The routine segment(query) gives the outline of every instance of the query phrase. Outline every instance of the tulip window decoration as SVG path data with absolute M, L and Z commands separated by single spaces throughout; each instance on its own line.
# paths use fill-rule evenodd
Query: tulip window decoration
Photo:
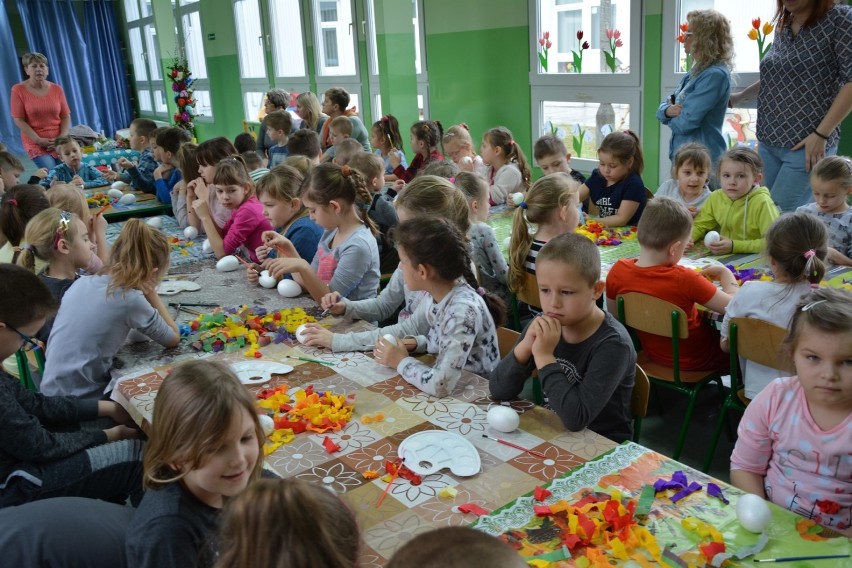
M 542 36 L 538 41 L 539 45 L 538 56 L 542 69 L 546 72 L 548 71 L 548 56 L 549 48 L 552 47 L 552 43 L 549 39 L 549 31 L 545 31 Z
M 578 122 L 574 127 L 572 133 L 572 148 L 574 151 L 574 156 L 579 158 L 582 157 L 583 145 L 586 140 L 591 138 L 590 134 L 587 129 L 584 129 Z
M 689 26 L 688 21 L 684 23 L 680 24 L 679 28 L 681 33 L 677 36 L 677 39 L 680 44 L 684 44 L 688 33 L 689 33 Z M 686 56 L 684 65 L 683 70 L 688 73 L 691 69 L 693 65 L 693 58 L 691 53 L 687 53 Z
M 752 20 L 752 29 L 750 29 L 747 35 L 752 40 L 757 41 L 759 53 L 759 60 L 762 61 L 773 43 L 770 42 L 766 43 L 767 38 L 774 30 L 774 26 L 768 21 L 761 26 L 761 18 L 756 18 Z
M 578 42 L 578 51 L 572 51 L 573 61 L 573 68 L 576 73 L 582 73 L 583 55 L 583 51 L 589 49 L 590 45 L 588 41 L 583 41 L 584 32 L 580 30 L 575 34 Z
M 172 59 L 172 61 L 168 68 L 174 94 L 174 100 L 177 106 L 177 110 L 173 116 L 173 119 L 176 126 L 189 131 L 195 137 L 195 132 L 194 119 L 196 115 L 195 108 L 196 102 L 193 96 L 193 90 L 192 86 L 194 79 L 188 67 L 188 63 L 185 57 L 178 55 Z
M 616 48 L 624 46 L 623 44 L 620 31 L 616 29 L 607 29 L 606 34 L 609 41 L 609 46 L 608 50 L 603 52 L 606 58 L 606 63 L 612 73 L 615 73 L 617 69 Z

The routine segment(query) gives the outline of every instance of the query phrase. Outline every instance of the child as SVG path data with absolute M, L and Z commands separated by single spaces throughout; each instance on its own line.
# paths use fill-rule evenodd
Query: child
M 417 344 L 415 352 L 436 354 L 435 366 L 430 366 L 409 355 L 407 348 L 398 342 L 391 342 L 382 336 L 376 344 L 373 356 L 377 362 L 396 369 L 404 380 L 431 395 L 443 398 L 453 392 L 463 370 L 486 376 L 495 366 L 499 359 L 496 329 L 505 319 L 505 307 L 499 299 L 479 286 L 473 273 L 467 241 L 464 234 L 445 219 L 421 218 L 401 222 L 394 232 L 405 284 L 410 290 L 423 290 L 431 295 L 433 304 L 426 315 L 428 335 L 415 337 Z
M 151 149 L 152 137 L 153 132 L 158 128 L 153 120 L 142 118 L 137 118 L 132 121 L 130 125 L 129 145 L 131 149 L 141 153 L 136 163 L 124 157 L 118 160 L 117 165 L 124 170 L 121 174 L 110 171 L 105 176 L 111 181 L 120 180 L 130 184 L 133 188 L 148 193 L 155 192 L 154 174 L 157 164 Z
M 322 151 L 320 147 L 319 136 L 315 131 L 302 129 L 292 134 L 287 144 L 289 156 L 304 156 L 311 160 L 315 165 L 319 163 L 322 156 Z
M 340 166 L 348 164 L 351 158 L 356 155 L 364 152 L 362 145 L 358 141 L 351 138 L 346 138 L 337 143 L 333 148 L 334 150 L 334 158 L 332 158 L 332 162 Z
M 267 168 L 263 167 L 261 156 L 257 152 L 252 150 L 253 151 L 242 152 L 240 155 L 249 173 L 249 175 L 253 183 L 257 184 L 259 180 L 271 171 Z
M 24 170 L 23 164 L 17 156 L 5 151 L 0 151 L 0 196 L 4 191 L 4 187 L 8 189 L 20 184 L 20 177 Z M 48 174 L 48 170 L 44 168 L 39 168 L 29 179 L 26 183 L 29 184 L 38 185 Z
M 289 112 L 283 110 L 269 113 L 263 120 L 263 125 L 266 129 L 267 134 L 270 139 L 276 142 L 276 146 L 272 146 L 267 149 L 269 159 L 267 166 L 270 169 L 281 163 L 289 154 L 287 146 L 289 134 L 292 127 L 292 118 Z
M 526 193 L 530 186 L 530 170 L 522 150 L 513 138 L 512 133 L 504 127 L 500 126 L 491 129 L 484 134 L 480 150 L 484 164 L 488 166 L 486 173 L 486 179 L 489 184 L 490 200 L 492 205 L 506 204 L 508 197 L 517 192 Z
M 632 438 L 630 407 L 635 374 L 636 354 L 629 334 L 611 313 L 606 313 L 595 304 L 604 292 L 604 283 L 600 278 L 600 257 L 596 244 L 582 235 L 567 233 L 551 240 L 540 251 L 537 261 L 537 279 L 543 315 L 534 319 L 527 326 L 512 352 L 505 357 L 492 373 L 489 383 L 491 396 L 499 400 L 509 400 L 518 396 L 533 369 L 537 369 L 548 404 L 557 414 L 569 431 L 579 431 L 586 427 L 618 443 Z
M 673 178 L 666 181 L 658 188 L 655 197 L 669 197 L 683 204 L 693 218 L 697 215 L 701 207 L 712 193 L 708 185 L 711 167 L 711 157 L 708 149 L 700 143 L 690 142 L 679 147 L 675 154 L 672 172 Z
M 316 254 L 310 263 L 298 257 L 294 245 L 286 238 L 270 230 L 262 235 L 267 246 L 281 246 L 288 257 L 265 260 L 264 266 L 276 279 L 288 272 L 318 303 L 328 292 L 338 292 L 343 296 L 355 300 L 375 297 L 379 282 L 379 256 L 375 238 L 376 228 L 366 211 L 372 199 L 362 176 L 347 165 L 342 167 L 326 162 L 316 167 L 302 185 L 301 197 L 313 220 L 324 229 Z
M 640 176 L 644 167 L 644 160 L 639 140 L 632 131 L 612 132 L 605 137 L 598 150 L 599 168 L 595 168 L 586 182 L 580 189 L 580 201 L 591 200 L 590 211 L 600 217 L 596 220 L 606 226 L 632 226 L 637 224 L 643 212 L 647 201 L 644 183 Z
M 757 187 L 762 178 L 763 161 L 755 151 L 743 146 L 735 146 L 722 155 L 718 167 L 718 174 L 721 188 L 711 194 L 696 217 L 692 232 L 692 242 L 700 242 L 709 230 L 718 230 L 722 238 L 708 247 L 714 255 L 734 253 L 760 253 L 765 247 L 764 236 L 771 225 L 779 216 L 778 209 L 773 202 L 768 187 Z
M 49 203 L 44 191 L 40 186 L 21 184 L 7 189 L 0 199 L 0 234 L 3 238 L 3 245 L 0 249 L 0 263 L 16 263 L 27 223 L 40 212 L 50 207 Z M 42 269 L 43 265 L 37 267 L 38 272 Z
M 350 160 L 349 165 L 363 176 L 372 195 L 372 200 L 368 214 L 376 225 L 379 232 L 377 236 L 380 258 L 380 274 L 387 274 L 393 272 L 398 265 L 399 259 L 394 246 L 389 236 L 391 229 L 397 225 L 399 221 L 392 197 L 384 192 L 385 176 L 384 178 L 385 167 L 384 162 L 380 156 L 374 153 L 368 153 L 360 149 Z
M 745 282 L 738 293 L 733 297 L 727 307 L 721 329 L 721 346 L 724 351 L 729 351 L 728 332 L 731 317 L 746 317 L 769 322 L 787 329 L 796 306 L 810 291 L 812 286 L 818 286 L 825 273 L 825 261 L 827 253 L 827 232 L 818 219 L 805 213 L 792 213 L 781 216 L 768 231 L 766 254 L 775 277 L 774 281 L 762 281 L 756 280 Z M 780 370 L 767 367 L 741 357 L 739 362 L 745 378 L 745 395 L 751 400 L 770 382 L 784 373 Z
M 293 168 L 300 172 L 304 178 L 307 178 L 315 166 L 319 163 L 318 160 L 314 161 L 303 155 L 291 155 L 286 158 L 282 164 Z M 297 131 L 298 133 L 303 131 Z
M 828 261 L 837 265 L 852 266 L 852 210 L 848 203 L 848 197 L 852 192 L 852 159 L 842 156 L 826 156 L 815 165 L 811 172 L 810 181 L 815 202 L 799 207 L 797 211 L 805 212 L 818 217 L 827 227 L 829 238 Z
M 473 141 L 466 123 L 462 123 L 450 127 L 443 136 L 442 143 L 444 152 L 461 171 L 472 172 L 477 174 L 484 178 L 487 174 L 487 167 L 480 156 L 475 153 L 473 146 Z
M 393 152 L 399 152 L 401 155 L 400 164 L 404 169 L 408 167 L 404 152 L 398 121 L 393 115 L 384 115 L 381 119 L 372 125 L 370 143 L 374 149 L 374 153 L 383 159 L 385 166 L 385 173 L 387 181 L 395 181 L 396 177 L 393 173 L 394 168 L 390 163 L 389 155 Z
M 93 245 L 95 254 L 90 255 L 89 263 L 81 268 L 84 274 L 94 274 L 100 271 L 109 260 L 110 246 L 106 236 L 107 222 L 102 215 L 93 215 L 87 203 L 85 195 L 81 189 L 71 184 L 59 184 L 50 189 L 47 195 L 50 207 L 76 215 L 87 227 L 88 239 Z M 37 256 L 36 261 L 37 269 L 40 265 L 40 260 Z
M 490 210 L 488 185 L 483 178 L 474 173 L 468 172 L 460 172 L 455 180 L 455 185 L 464 195 L 469 206 L 471 227 L 467 233 L 468 239 L 472 246 L 472 257 L 478 273 L 478 277 L 484 288 L 498 295 L 507 305 L 510 300 L 510 294 L 507 286 L 508 266 L 492 228 L 486 224 Z
M 419 175 L 435 175 L 450 180 L 452 183 L 456 176 L 460 171 L 458 167 L 455 163 L 444 160 L 439 161 L 434 161 L 425 166 Z
M 669 198 L 663 197 L 651 200 L 638 226 L 637 238 L 640 245 L 639 259 L 619 259 L 609 272 L 606 284 L 607 305 L 610 313 L 617 313 L 617 296 L 630 292 L 639 292 L 665 300 L 683 309 L 687 316 L 688 338 L 680 340 L 680 370 L 715 370 L 728 372 L 728 356 L 719 347 L 719 335 L 710 322 L 699 314 L 695 304 L 700 304 L 717 313 L 724 313 L 732 295 L 738 291 L 737 282 L 730 270 L 721 265 L 711 265 L 700 272 L 678 264 L 688 241 L 693 219 L 683 205 Z M 637 331 L 643 350 L 650 360 L 669 367 L 673 365 L 671 338 Z M 704 276 L 721 282 L 721 290 Z
M 321 159 L 321 162 L 332 160 L 335 158 L 338 150 L 337 146 L 344 140 L 351 138 L 353 131 L 353 124 L 347 115 L 341 115 L 330 119 L 329 124 L 329 131 L 331 146 L 326 149 Z
M 357 568 L 360 545 L 360 537 L 355 515 L 340 497 L 322 486 L 295 479 L 262 479 L 252 484 L 229 504 L 223 516 L 221 535 L 221 552 L 215 568 L 240 568 L 285 566 L 289 568 Z
M 68 397 L 51 397 L 25 390 L 16 379 L 0 371 L 0 407 L 2 411 L 0 422 L 0 479 L 4 480 L 0 492 L 0 507 L 18 505 L 26 502 L 60 496 L 78 496 L 124 502 L 129 494 L 138 491 L 141 474 L 142 441 L 136 440 L 140 432 L 124 424 L 133 424 L 129 416 L 115 401 L 84 400 Z M 55 311 L 56 302 L 47 288 L 36 276 L 22 267 L 2 263 L 0 267 L 0 360 L 23 348 L 34 345 L 32 337 Z M 103 429 L 92 422 L 101 417 L 111 418 L 117 425 Z
M 176 160 L 181 176 L 181 180 L 176 183 L 171 192 L 173 214 L 180 227 L 185 229 L 189 224 L 189 214 L 188 212 L 189 204 L 187 200 L 189 183 L 198 175 L 199 166 L 196 156 L 198 146 L 192 142 L 181 145 L 178 151 Z
M 239 158 L 224 158 L 216 167 L 213 182 L 216 187 L 217 200 L 219 204 L 232 212 L 224 227 L 219 228 L 211 214 L 208 201 L 198 198 L 191 206 L 201 221 L 209 240 L 211 248 L 217 258 L 242 252 L 247 252 L 253 262 L 259 262 L 255 252 L 257 248 L 263 244 L 262 234 L 266 231 L 272 231 L 273 227 L 263 213 L 263 207 L 254 194 L 254 187 L 244 163 Z
M 256 188 L 257 196 L 263 207 L 263 214 L 269 221 L 273 227 L 293 244 L 300 258 L 310 262 L 314 258 L 323 229 L 311 219 L 299 196 L 299 191 L 304 179 L 301 173 L 293 168 L 282 164 L 261 179 Z M 275 250 L 261 244 L 255 251 L 258 260 L 277 257 Z M 258 279 L 258 271 L 249 267 L 247 277 L 251 283 L 256 284 Z
M 398 153 L 392 153 L 387 157 L 397 179 L 409 183 L 416 176 L 421 174 L 423 168 L 431 162 L 443 160 L 443 155 L 437 150 L 443 134 L 442 125 L 437 121 L 419 121 L 412 125 L 410 133 L 410 144 L 415 155 L 410 165 L 406 168 L 401 165 L 403 156 Z
M 513 548 L 504 542 L 479 530 L 468 527 L 453 526 L 445 527 L 422 533 L 408 541 L 395 552 L 386 566 L 388 568 L 409 568 L 413 566 L 420 568 L 467 568 L 471 566 L 487 566 L 491 568 L 527 568 L 528 564 L 524 560 Z
M 131 329 L 136 329 L 165 347 L 174 347 L 180 342 L 177 326 L 156 291 L 159 280 L 168 270 L 170 248 L 166 235 L 137 219 L 130 219 L 124 226 L 113 247 L 109 266 L 99 275 L 82 277 L 67 291 L 53 326 L 46 351 L 48 356 L 40 389 L 46 395 L 66 395 L 91 400 L 103 399 L 105 387 L 110 383 L 110 366 Z
M 182 180 L 181 172 L 177 165 L 177 154 L 181 145 L 189 142 L 187 130 L 177 127 L 171 127 L 158 134 L 155 155 L 160 164 L 153 172 L 155 192 L 157 199 L 164 204 L 171 204 L 171 196 L 172 190 L 177 183 Z
M 326 347 L 334 351 L 360 351 L 371 350 L 379 336 L 386 334 L 402 337 L 410 335 L 425 335 L 430 329 L 424 313 L 432 306 L 428 292 L 409 289 L 404 282 L 402 266 L 398 264 L 388 283 L 377 298 L 353 301 L 341 297 L 340 293 L 334 292 L 322 298 L 321 305 L 335 315 L 344 315 L 349 318 L 390 323 L 385 327 L 363 332 L 335 334 L 318 325 L 309 324 L 304 333 L 309 345 Z M 448 180 L 434 176 L 420 176 L 403 188 L 393 202 L 400 221 L 426 217 L 447 219 L 465 235 L 471 226 L 467 204 L 462 194 Z M 416 312 L 422 317 L 412 318 Z M 408 346 L 413 349 L 415 345 L 410 342 Z
M 744 491 L 758 495 L 848 537 L 852 537 L 852 492 L 849 473 L 850 432 L 852 428 L 852 375 L 849 362 L 852 358 L 852 295 L 848 291 L 822 288 L 813 291 L 795 309 L 786 343 L 798 376 L 774 380 L 749 404 L 740 423 L 737 442 L 731 457 L 731 483 Z
M 107 186 L 109 182 L 98 169 L 86 164 L 82 164 L 82 151 L 76 140 L 67 136 L 63 136 L 56 139 L 55 144 L 56 150 L 62 163 L 52 168 L 47 176 L 39 183 L 46 188 L 59 183 L 71 183 L 82 188 L 89 188 Z
M 567 173 L 576 181 L 582 185 L 586 182 L 585 176 L 570 167 L 571 154 L 567 150 L 562 140 L 556 136 L 550 135 L 543 135 L 534 143 L 534 158 L 537 164 L 544 174 L 547 175 L 558 172 Z
M 152 568 L 165 566 L 212 567 L 217 553 L 217 534 L 221 510 L 229 499 L 235 497 L 260 475 L 262 467 L 261 453 L 264 436 L 259 424 L 253 397 L 226 364 L 209 361 L 190 361 L 176 367 L 158 391 L 149 440 L 145 450 L 143 484 L 147 490 L 129 528 L 126 541 L 128 565 L 139 568 Z
M 78 277 L 77 271 L 88 267 L 94 252 L 94 244 L 89 239 L 88 232 L 84 223 L 79 217 L 68 212 L 53 208 L 49 208 L 36 215 L 27 225 L 25 235 L 26 244 L 18 257 L 18 264 L 36 274 L 36 259 L 48 264 L 42 273 L 37 273 L 40 280 L 45 284 L 59 304 L 65 293 Z M 37 334 L 37 338 L 45 344 L 48 339 L 53 323 L 51 318 Z
M 234 143 L 235 148 L 240 155 L 248 152 L 256 152 L 257 148 L 257 144 L 255 138 L 248 132 L 242 132 L 236 136 L 233 143 Z
M 509 268 L 508 285 L 511 290 L 518 291 L 523 289 L 528 274 L 536 274 L 536 258 L 539 252 L 548 241 L 561 234 L 574 231 L 579 223 L 578 197 L 579 184 L 566 173 L 549 174 L 535 182 L 526 197 L 513 214 L 512 234 L 509 249 Z M 532 234 L 530 224 L 535 224 L 538 229 Z
M 215 187 L 210 187 L 213 181 L 217 165 L 224 158 L 237 156 L 236 150 L 228 139 L 224 137 L 217 137 L 210 140 L 205 141 L 198 145 L 195 156 L 198 166 L 196 177 L 187 184 L 187 221 L 200 232 L 204 231 L 204 226 L 192 207 L 188 205 L 199 199 L 206 200 L 210 211 L 217 227 L 224 227 L 232 212 L 217 201 Z

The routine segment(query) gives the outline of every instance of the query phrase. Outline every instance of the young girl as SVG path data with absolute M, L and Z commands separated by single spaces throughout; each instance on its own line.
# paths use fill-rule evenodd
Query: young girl
M 213 251 L 217 258 L 246 251 L 254 262 L 259 262 L 255 250 L 263 244 L 262 234 L 266 231 L 272 231 L 273 227 L 263 213 L 263 207 L 254 194 L 254 187 L 247 169 L 240 158 L 225 158 L 217 165 L 213 180 L 216 190 L 217 202 L 223 207 L 231 211 L 231 215 L 221 229 L 211 214 L 208 201 L 198 198 L 191 205 L 203 225 Z
M 61 183 L 70 183 L 82 188 L 91 188 L 111 185 L 109 181 L 93 166 L 82 163 L 82 151 L 76 140 L 67 136 L 56 138 L 54 145 L 62 163 L 51 169 L 48 175 L 40 182 L 45 188 Z
M 535 274 L 535 264 L 538 253 L 547 242 L 558 235 L 575 230 L 579 222 L 578 197 L 579 184 L 568 174 L 558 172 L 536 180 L 525 199 L 514 212 L 512 234 L 509 249 L 510 258 L 508 284 L 510 289 L 516 291 L 523 290 L 527 274 Z M 537 226 L 535 233 L 530 234 L 530 223 Z
M 259 180 L 256 189 L 258 197 L 263 207 L 263 213 L 273 227 L 293 244 L 300 258 L 308 262 L 313 261 L 323 229 L 311 219 L 299 196 L 299 190 L 304 179 L 301 173 L 287 165 L 279 165 Z M 256 250 L 256 255 L 260 261 L 277 256 L 275 250 L 262 243 Z M 256 283 L 258 279 L 258 272 L 250 267 L 247 272 L 249 282 Z
M 500 126 L 489 130 L 484 134 L 480 150 L 482 157 L 483 163 L 487 165 L 486 178 L 489 184 L 490 200 L 492 205 L 498 205 L 506 203 L 508 197 L 517 192 L 525 193 L 529 189 L 531 176 L 529 167 L 524 154 L 520 147 L 515 141 L 511 132 L 504 127 Z
M 293 243 L 283 236 L 270 230 L 262 234 L 267 247 L 282 247 L 283 255 L 278 258 L 265 260 L 264 265 L 276 279 L 288 273 L 319 303 L 328 292 L 339 292 L 342 296 L 355 300 L 375 297 L 379 282 L 379 255 L 375 237 L 375 227 L 366 210 L 371 203 L 372 197 L 362 176 L 348 166 L 338 166 L 332 163 L 325 163 L 316 167 L 302 185 L 301 197 L 313 220 L 324 229 L 316 254 L 310 263 L 299 257 Z
M 216 167 L 223 158 L 236 156 L 237 152 L 231 141 L 224 137 L 218 137 L 202 142 L 196 149 L 195 158 L 198 163 L 197 177 L 193 175 L 185 179 L 192 179 L 187 184 L 187 218 L 189 223 L 201 232 L 205 230 L 203 224 L 191 205 L 198 199 L 206 200 L 213 219 L 217 227 L 224 227 L 231 214 L 231 210 L 226 208 L 219 203 L 216 194 L 215 188 L 208 187 L 213 183 Z
M 749 404 L 740 423 L 737 442 L 731 457 L 731 483 L 740 489 L 760 496 L 848 537 L 852 537 L 852 486 L 849 474 L 850 431 L 852 427 L 852 315 L 852 295 L 847 291 L 824 288 L 815 290 L 796 307 L 786 341 L 798 376 L 774 380 Z
M 86 225 L 89 240 L 94 246 L 94 252 L 91 256 L 88 264 L 82 268 L 82 272 L 89 274 L 97 274 L 109 260 L 110 246 L 106 236 L 107 222 L 103 215 L 93 215 L 87 203 L 85 195 L 81 189 L 71 184 L 59 184 L 50 189 L 47 195 L 51 207 L 74 214 Z
M 174 347 L 180 342 L 177 326 L 156 291 L 159 280 L 168 271 L 170 248 L 166 235 L 137 219 L 129 219 L 114 244 L 108 267 L 98 275 L 82 277 L 67 291 L 53 326 L 46 350 L 47 360 L 40 390 L 47 395 L 69 395 L 84 399 L 101 399 L 110 380 L 112 361 L 133 328 L 166 347 Z
M 177 182 L 172 190 L 172 205 L 173 213 L 180 227 L 184 228 L 190 225 L 189 216 L 189 206 L 187 185 L 198 175 L 199 165 L 196 155 L 198 146 L 192 143 L 184 143 L 179 149 L 176 158 L 179 170 L 181 174 L 181 180 Z
M 49 203 L 44 191 L 40 186 L 21 184 L 7 189 L 0 199 L 0 235 L 3 239 L 3 245 L 0 249 L 0 263 L 16 263 L 27 223 L 40 212 L 50 207 Z M 45 265 L 37 263 L 36 267 L 39 272 Z
M 144 457 L 143 483 L 147 491 L 129 527 L 126 544 L 128 564 L 138 568 L 169 566 L 211 567 L 217 552 L 217 532 L 221 511 L 228 499 L 237 496 L 253 480 L 259 477 L 262 466 L 262 445 L 265 438 L 260 427 L 252 396 L 225 363 L 209 361 L 190 361 L 177 367 L 162 384 L 155 399 L 156 408 Z
M 639 140 L 631 130 L 624 132 L 613 132 L 606 136 L 598 149 L 599 167 L 594 169 L 584 185 L 580 189 L 580 201 L 591 198 L 590 211 L 600 218 L 596 220 L 606 226 L 632 226 L 637 224 L 647 201 L 644 183 L 640 176 L 644 167 L 644 160 Z
M 708 183 L 711 169 L 711 158 L 708 150 L 704 145 L 697 143 L 686 143 L 679 148 L 675 154 L 672 172 L 673 178 L 666 181 L 661 185 L 655 195 L 669 197 L 686 206 L 690 214 L 694 218 L 711 193 Z
M 484 179 L 475 173 L 463 172 L 456 177 L 455 185 L 465 197 L 468 204 L 471 226 L 467 234 L 472 247 L 472 258 L 477 268 L 478 276 L 484 288 L 496 294 L 508 305 L 510 294 L 507 286 L 508 266 L 492 228 L 486 224 L 490 210 L 488 186 Z
M 399 153 L 393 152 L 388 157 L 390 165 L 393 166 L 393 174 L 399 179 L 407 183 L 421 173 L 422 169 L 431 162 L 443 160 L 443 156 L 438 149 L 444 131 L 439 121 L 426 121 L 415 122 L 410 129 L 410 143 L 415 156 L 408 169 L 402 166 L 402 160 L 404 156 Z
M 473 273 L 467 241 L 464 234 L 445 219 L 422 218 L 404 221 L 394 230 L 404 279 L 408 289 L 427 291 L 434 302 L 424 317 L 428 325 L 428 335 L 415 337 L 417 344 L 415 352 L 429 352 L 438 356 L 433 367 L 410 356 L 404 344 L 389 341 L 382 336 L 375 345 L 374 356 L 376 361 L 397 370 L 406 381 L 433 396 L 444 397 L 453 392 L 463 370 L 486 376 L 500 360 L 495 328 L 505 321 L 505 307 L 499 299 L 479 286 Z
M 26 243 L 18 258 L 18 264 L 35 273 L 37 259 L 48 264 L 44 271 L 37 274 L 51 292 L 60 304 L 65 293 L 77 278 L 77 271 L 87 267 L 94 252 L 94 244 L 89 239 L 85 224 L 79 217 L 68 212 L 53 208 L 49 208 L 36 215 L 27 225 L 25 236 Z M 53 323 L 51 318 L 36 336 L 46 344 Z
M 852 210 L 848 203 L 848 196 L 852 194 L 852 158 L 841 156 L 826 156 L 815 165 L 811 172 L 810 181 L 815 202 L 800 207 L 796 210 L 817 216 L 827 227 L 829 238 L 828 261 L 838 265 L 852 266 Z
M 409 335 L 425 335 L 428 331 L 428 326 L 420 330 L 411 319 L 414 313 L 422 309 L 427 309 L 431 303 L 423 301 L 429 297 L 427 292 L 409 289 L 405 284 L 401 267 L 399 265 L 393 273 L 389 282 L 377 298 L 354 301 L 346 300 L 337 291 L 322 297 L 321 306 L 336 315 L 344 315 L 349 318 L 381 322 L 392 319 L 396 313 L 398 323 L 370 331 L 340 334 L 334 334 L 320 325 L 308 324 L 305 333 L 307 344 L 329 348 L 333 351 L 358 351 L 371 350 L 379 336 L 386 334 L 402 337 Z M 448 180 L 434 176 L 420 176 L 401 190 L 394 202 L 399 221 L 428 217 L 448 219 L 462 232 L 466 234 L 470 227 L 469 213 L 464 197 Z
M 762 179 L 763 161 L 755 151 L 743 146 L 736 146 L 725 153 L 720 160 L 718 167 L 718 176 L 721 186 L 720 190 L 714 191 L 706 201 L 695 219 L 691 236 L 693 242 L 700 242 L 708 231 L 717 230 L 722 238 L 708 247 L 714 255 L 733 253 L 759 253 L 765 248 L 765 236 L 770 226 L 779 217 L 778 209 L 773 201 L 768 188 L 757 186 Z
M 472 172 L 477 174 L 484 178 L 487 174 L 487 167 L 480 156 L 475 153 L 473 146 L 473 140 L 469 131 L 468 125 L 463 123 L 449 127 L 443 138 L 442 144 L 445 155 L 451 159 L 461 171 Z
M 215 568 L 244 568 L 285 566 L 289 568 L 357 568 L 360 537 L 355 515 L 344 501 L 334 493 L 321 486 L 295 479 L 263 479 L 252 484 L 229 504 L 223 516 L 221 535 L 221 553 Z
M 391 153 L 401 153 L 399 165 L 405 170 L 408 166 L 404 153 L 398 122 L 396 118 L 392 115 L 385 115 L 380 120 L 375 122 L 372 126 L 370 143 L 374 149 L 374 153 L 378 155 L 384 160 L 386 181 L 394 181 L 398 178 L 393 174 L 395 168 L 390 164 L 390 157 Z
M 781 216 L 768 231 L 766 254 L 774 276 L 774 281 L 746 281 L 727 306 L 721 329 L 721 348 L 728 352 L 728 330 L 731 318 L 746 317 L 763 320 L 787 329 L 796 306 L 802 298 L 810 292 L 812 286 L 818 286 L 825 273 L 825 261 L 827 253 L 827 232 L 817 218 L 803 213 L 792 213 Z M 752 399 L 775 378 L 782 375 L 782 371 L 764 366 L 740 357 L 740 365 L 745 378 L 745 395 Z

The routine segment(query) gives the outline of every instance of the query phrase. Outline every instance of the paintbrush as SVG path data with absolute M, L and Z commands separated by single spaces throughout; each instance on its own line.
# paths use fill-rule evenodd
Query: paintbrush
M 540 452 L 526 448 L 505 440 L 492 437 L 482 433 L 482 437 L 525 452 L 540 458 L 546 458 L 546 456 Z
M 237 260 L 243 264 L 248 268 L 252 270 L 256 273 L 259 273 L 257 269 L 253 264 L 247 261 L 240 256 L 238 255 L 234 255 Z
M 108 208 L 116 204 L 117 204 L 120 199 L 121 198 L 117 198 L 112 200 L 107 204 L 101 207 L 101 209 L 96 212 L 94 216 L 95 217 L 99 216 Z

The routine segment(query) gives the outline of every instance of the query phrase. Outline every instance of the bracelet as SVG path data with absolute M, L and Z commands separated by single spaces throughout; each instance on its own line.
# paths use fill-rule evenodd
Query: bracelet
M 829 140 L 829 137 L 824 135 L 817 130 L 814 130 L 813 133 L 824 140 Z

